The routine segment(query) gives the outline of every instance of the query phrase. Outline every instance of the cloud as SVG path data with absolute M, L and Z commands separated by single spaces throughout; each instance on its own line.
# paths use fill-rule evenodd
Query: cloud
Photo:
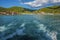
M 42 3 L 47 3 L 47 0 L 43 1 L 44 0 L 35 0 L 31 2 L 27 2 L 23 4 L 27 4 L 33 7 L 43 6 L 42 5 L 44 4 Z
M 36 7 L 43 6 L 45 4 L 53 3 L 60 2 L 60 0 L 33 0 L 35 1 L 25 2 L 22 4 L 26 4 L 32 7 Z
M 53 3 L 60 2 L 60 0 L 52 0 Z
M 42 6 L 42 4 L 41 3 L 33 2 L 28 2 L 23 4 L 31 5 L 29 6 L 35 7 Z
M 33 7 L 43 6 L 42 5 L 44 4 L 42 3 L 47 3 L 49 1 L 47 0 L 35 0 L 31 2 L 29 2 L 23 3 L 29 5 Z

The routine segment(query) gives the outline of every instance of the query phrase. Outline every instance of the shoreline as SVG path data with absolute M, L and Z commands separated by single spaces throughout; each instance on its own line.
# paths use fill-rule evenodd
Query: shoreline
M 3 15 L 9 16 L 10 14 L 11 16 L 18 15 L 60 15 L 59 13 L 54 13 L 56 14 L 52 13 L 48 13 L 43 12 L 39 13 L 16 13 L 18 14 L 13 13 L 9 14 L 10 13 L 4 13 L 6 14 L 2 13 L 1 12 L 0 16 Z

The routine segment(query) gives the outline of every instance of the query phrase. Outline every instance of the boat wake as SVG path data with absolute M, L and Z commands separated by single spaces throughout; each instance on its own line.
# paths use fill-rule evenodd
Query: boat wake
M 19 35 L 19 36 L 22 35 L 23 36 L 23 35 L 27 35 L 28 34 L 29 36 L 32 36 L 37 38 L 37 40 L 57 40 L 57 37 L 56 36 L 57 36 L 57 32 L 54 31 L 51 31 L 47 29 L 47 26 L 45 26 L 44 24 L 39 24 L 39 22 L 38 21 L 28 22 L 27 23 L 23 23 L 17 28 L 13 30 L 10 30 L 13 31 L 13 32 L 7 35 L 6 35 L 6 32 L 3 32 L 3 31 L 5 31 L 6 28 L 5 28 L 5 26 L 2 27 L 0 27 L 0 32 L 2 32 L 0 36 L 1 38 L 0 38 L 1 40 L 7 40 L 8 38 L 13 38 L 15 35 Z M 11 22 L 8 26 L 13 26 Z M 15 23 L 14 25 L 16 25 Z M 14 30 L 16 30 L 14 31 Z M 8 33 L 8 31 L 7 32 Z M 36 23 L 37 22 L 37 23 Z M 12 28 L 13 29 L 13 28 Z M 6 36 L 5 36 L 6 35 Z M 29 40 L 29 39 L 28 40 Z

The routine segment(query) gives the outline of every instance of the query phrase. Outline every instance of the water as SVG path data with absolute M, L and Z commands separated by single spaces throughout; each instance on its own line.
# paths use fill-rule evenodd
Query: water
M 60 40 L 60 16 L 58 15 L 16 15 L 12 16 L 0 16 L 0 40 Z

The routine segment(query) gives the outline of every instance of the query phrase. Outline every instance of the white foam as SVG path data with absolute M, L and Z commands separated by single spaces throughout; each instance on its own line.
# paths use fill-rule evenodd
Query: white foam
M 45 28 L 44 24 L 40 24 L 38 25 L 39 29 L 40 30 L 44 30 L 42 31 L 46 32 L 46 26 Z
M 25 23 L 22 23 L 20 27 L 24 27 L 25 25 Z
M 12 22 L 7 25 L 9 26 L 18 24 L 16 23 Z
M 0 32 L 5 31 L 7 28 L 6 29 L 5 25 L 1 26 L 0 27 Z
M 53 40 L 57 40 L 57 36 L 56 38 L 57 34 L 57 32 L 52 31 L 51 33 L 50 31 L 50 35 Z
M 9 24 L 7 25 L 9 26 L 14 25 L 11 23 Z
M 46 35 L 47 37 L 51 37 L 52 40 L 57 40 L 57 32 L 53 31 L 49 32 L 51 31 L 46 29 L 47 27 L 43 25 L 45 24 L 39 24 L 38 26 L 40 31 L 41 29 L 43 32 L 47 32 Z

